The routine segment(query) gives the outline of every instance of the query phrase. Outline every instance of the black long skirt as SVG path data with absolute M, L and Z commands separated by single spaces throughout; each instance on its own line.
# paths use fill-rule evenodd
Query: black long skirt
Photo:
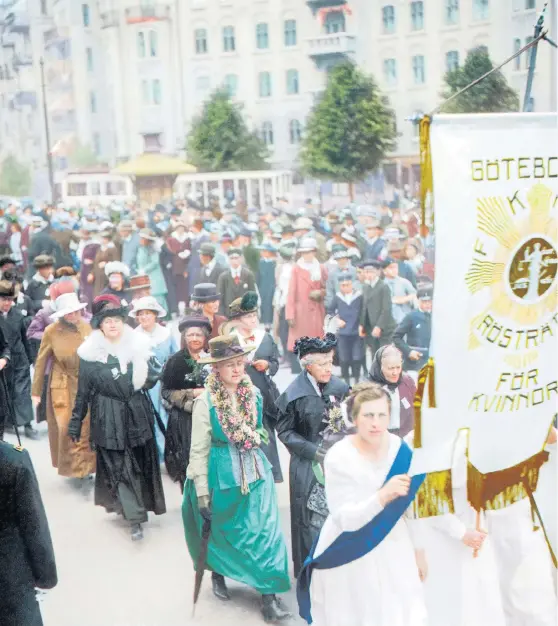
M 182 491 L 186 477 L 186 472 L 189 461 L 191 443 L 192 421 L 192 413 L 173 407 L 168 413 L 168 422 L 166 430 L 165 441 L 164 461 L 169 475 L 173 481 L 179 483 Z
M 97 446 L 97 469 L 95 487 L 95 504 L 102 506 L 109 512 L 114 512 L 122 514 L 124 518 L 132 523 L 142 523 L 147 521 L 147 512 L 151 511 L 158 515 L 165 513 L 166 508 L 155 439 L 151 439 L 142 445 L 124 450 L 111 450 Z

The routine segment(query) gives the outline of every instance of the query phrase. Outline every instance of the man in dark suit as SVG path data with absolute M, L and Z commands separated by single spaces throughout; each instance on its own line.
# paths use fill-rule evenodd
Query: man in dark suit
M 217 284 L 220 275 L 226 268 L 220 264 L 218 262 L 216 258 L 216 248 L 215 244 L 208 242 L 201 244 L 199 251 L 199 258 L 201 266 L 198 274 L 192 286 L 191 284 L 192 290 L 197 284 L 204 283 L 210 283 Z
M 365 337 L 367 345 L 372 349 L 372 357 L 380 347 L 391 342 L 396 325 L 392 311 L 392 298 L 390 289 L 383 279 L 381 269 L 383 264 L 379 261 L 364 261 L 359 266 L 363 271 L 363 286 L 359 333 L 361 337 Z
M 42 620 L 36 596 L 35 588 L 50 589 L 57 585 L 57 573 L 53 548 L 48 523 L 43 505 L 37 480 L 29 454 L 21 448 L 17 448 L 5 442 L 0 441 L 0 623 L 4 626 L 42 626 Z
M 242 250 L 238 248 L 230 248 L 228 251 L 229 264 L 230 268 L 222 272 L 218 280 L 217 289 L 221 296 L 219 312 L 225 316 L 229 316 L 229 306 L 235 300 L 242 297 L 247 291 L 256 291 L 255 282 L 255 277 L 252 271 L 241 265 L 242 259 Z
M 33 218 L 32 227 L 32 233 L 30 239 L 28 254 L 28 271 L 32 272 L 34 268 L 33 263 L 36 258 L 40 255 L 46 255 L 54 257 L 55 267 L 59 267 L 62 256 L 62 249 L 52 236 L 48 223 L 38 216 Z
M 12 399 L 17 426 L 24 426 L 24 435 L 35 440 L 39 435 L 32 425 L 33 417 L 33 408 L 31 398 L 31 389 L 30 366 L 33 356 L 32 350 L 27 338 L 25 318 L 21 311 L 14 306 L 14 302 L 17 296 L 15 285 L 3 279 L 0 283 L 0 326 L 10 350 L 10 358 L 5 368 L 6 383 L 9 395 Z

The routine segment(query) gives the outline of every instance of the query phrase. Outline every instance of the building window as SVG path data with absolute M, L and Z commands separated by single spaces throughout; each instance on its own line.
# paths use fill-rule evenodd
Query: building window
M 146 55 L 146 48 L 145 33 L 140 31 L 137 35 L 137 42 L 138 56 L 143 59 Z
M 324 26 L 326 34 L 332 34 L 341 32 L 345 32 L 346 28 L 345 16 L 342 12 L 338 11 L 332 11 L 326 15 L 325 22 Z
M 272 92 L 271 75 L 269 72 L 259 72 L 259 97 L 270 97 Z
M 224 84 L 227 91 L 229 97 L 235 97 L 237 93 L 238 81 L 237 75 L 233 74 L 227 74 L 224 79 Z
M 287 95 L 295 95 L 299 93 L 299 75 L 298 70 L 294 69 L 290 69 L 286 71 L 287 91 Z
M 292 19 L 284 21 L 284 42 L 285 46 L 297 46 L 297 29 L 296 20 Z
M 445 16 L 445 20 L 446 24 L 451 25 L 457 24 L 459 21 L 459 0 L 446 0 L 445 9 L 446 7 Z
M 397 70 L 396 59 L 390 58 L 392 59 L 385 59 L 383 64 L 384 66 L 384 73 L 385 81 L 387 85 L 392 86 L 396 85 L 397 81 Z
M 395 7 L 392 5 L 385 5 L 382 9 L 383 30 L 384 34 L 391 34 L 395 33 L 396 28 Z
M 92 140 L 93 146 L 93 150 L 96 155 L 99 156 L 101 152 L 101 141 L 100 134 L 98 133 L 94 133 L 93 136 L 93 142 Z
M 156 31 L 151 30 L 150 32 L 149 30 L 149 46 L 150 56 L 153 57 L 157 57 L 158 55 L 158 36 Z
M 449 72 L 455 71 L 459 66 L 459 55 L 458 51 L 453 50 L 446 53 L 446 71 Z
M 68 183 L 67 188 L 67 196 L 87 196 L 87 183 Z M 95 146 L 95 135 L 93 138 L 93 143 Z
M 86 58 L 87 68 L 88 72 L 92 73 L 94 68 L 93 57 L 93 52 L 92 48 L 87 47 L 89 48 L 86 48 Z
M 265 49 L 269 48 L 269 40 L 268 23 L 258 23 L 256 26 L 256 47 L 259 49 Z
M 525 8 L 526 10 L 535 9 L 536 7 L 536 0 L 525 0 Z
M 195 50 L 196 54 L 206 54 L 208 51 L 207 30 L 205 28 L 195 29 Z
M 411 26 L 412 30 L 416 31 L 424 29 L 424 3 L 421 1 L 412 1 L 411 4 Z
M 89 27 L 90 25 L 90 14 L 89 5 L 87 4 L 82 4 L 82 16 L 83 26 L 85 27 Z
M 263 122 L 261 129 L 261 137 L 264 143 L 268 146 L 273 145 L 274 141 L 272 122 Z
M 152 100 L 154 105 L 160 105 L 162 101 L 161 90 L 161 81 L 158 79 L 154 79 L 152 83 L 153 100 Z
M 196 90 L 202 99 L 209 91 L 211 86 L 210 77 L 208 76 L 198 76 L 196 79 Z
M 97 104 L 96 95 L 94 92 L 90 92 L 90 110 L 93 114 L 97 112 Z
M 236 48 L 235 43 L 235 32 L 233 26 L 224 26 L 223 29 L 223 52 L 234 52 Z
M 489 20 L 489 0 L 473 0 L 473 19 L 477 21 Z
M 522 47 L 521 43 L 521 39 L 517 38 L 515 38 L 513 47 L 514 49 L 514 53 L 517 54 L 521 48 Z M 521 68 L 521 55 L 519 55 L 515 57 L 514 62 L 514 69 L 516 70 L 520 70 Z
M 289 123 L 289 133 L 290 143 L 294 145 L 300 143 L 302 136 L 302 128 L 301 124 L 299 120 L 291 120 Z
M 425 84 L 425 60 L 423 55 L 414 55 L 412 59 L 413 79 L 415 84 Z

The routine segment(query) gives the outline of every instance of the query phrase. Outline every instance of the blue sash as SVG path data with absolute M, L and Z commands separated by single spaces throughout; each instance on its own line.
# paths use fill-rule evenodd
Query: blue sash
M 297 580 L 297 598 L 299 606 L 299 614 L 308 624 L 312 624 L 310 592 L 311 577 L 313 569 L 332 569 L 349 563 L 362 557 L 370 552 L 383 541 L 409 506 L 415 497 L 417 490 L 425 479 L 425 475 L 417 475 L 412 478 L 409 493 L 404 497 L 397 498 L 391 502 L 367 524 L 357 531 L 344 532 L 318 557 L 314 559 L 314 554 L 319 538 L 315 541 L 309 555 L 305 561 Z M 384 483 L 385 484 L 394 476 L 407 473 L 411 464 L 412 452 L 409 446 L 402 440 L 400 448 Z

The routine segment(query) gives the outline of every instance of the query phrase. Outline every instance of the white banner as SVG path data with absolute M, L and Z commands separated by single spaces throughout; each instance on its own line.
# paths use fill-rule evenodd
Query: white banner
M 558 253 L 557 230 L 558 198 L 558 117 L 554 114 L 435 115 L 431 127 L 436 245 L 436 267 L 431 354 L 435 361 L 436 410 L 423 410 L 423 446 L 454 439 L 459 428 L 470 427 L 469 459 L 483 473 L 514 466 L 542 449 L 558 400 Z

